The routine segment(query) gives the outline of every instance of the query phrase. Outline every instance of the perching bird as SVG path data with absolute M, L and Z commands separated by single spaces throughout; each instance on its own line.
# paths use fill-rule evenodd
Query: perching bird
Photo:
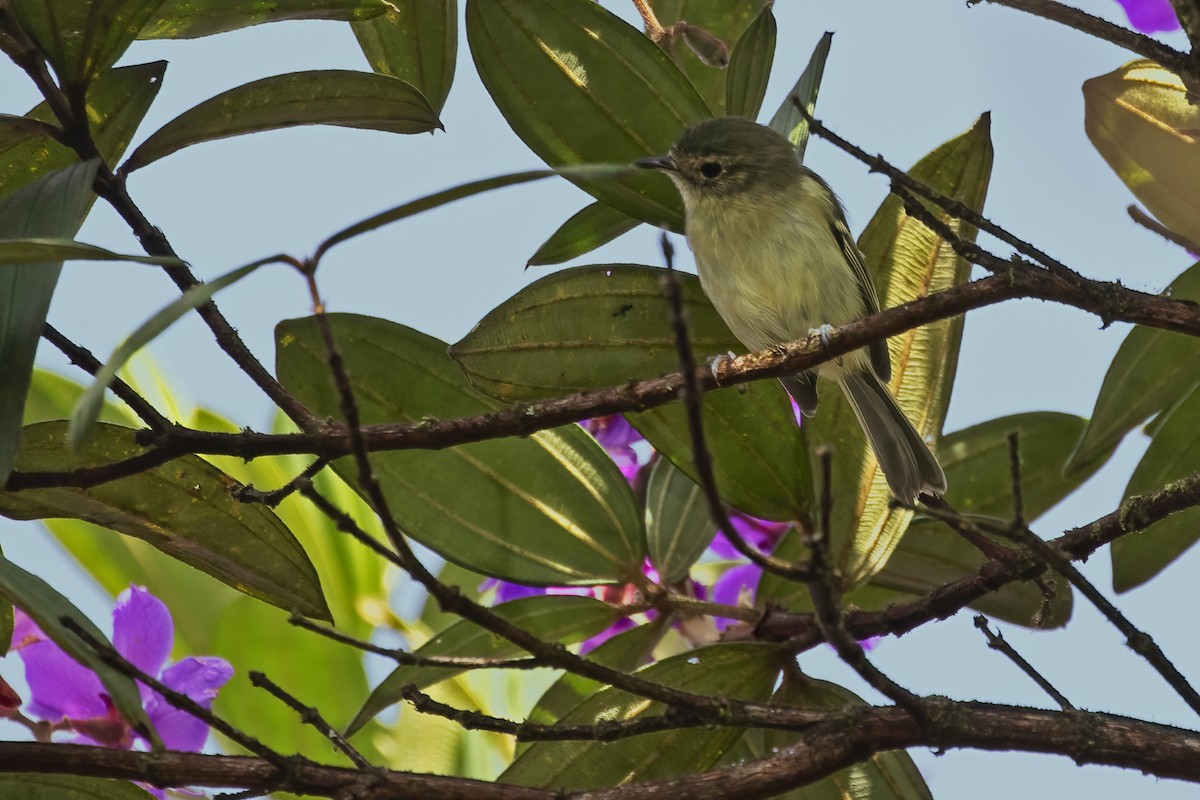
M 822 179 L 801 165 L 791 141 L 771 129 L 740 117 L 723 117 L 702 122 L 686 130 L 667 156 L 637 160 L 637 166 L 659 170 L 669 176 L 681 192 L 686 214 L 686 235 L 695 257 L 702 287 L 732 332 L 752 352 L 798 339 L 828 325 L 841 326 L 880 310 L 863 255 L 851 237 L 840 202 Z M 839 384 L 863 427 L 893 494 L 902 501 L 914 503 L 920 493 L 940 495 L 946 491 L 945 475 L 933 454 L 885 387 L 892 371 L 885 340 L 820 366 L 816 373 Z M 818 401 L 816 375 L 806 372 L 780 379 L 806 416 L 816 413 Z

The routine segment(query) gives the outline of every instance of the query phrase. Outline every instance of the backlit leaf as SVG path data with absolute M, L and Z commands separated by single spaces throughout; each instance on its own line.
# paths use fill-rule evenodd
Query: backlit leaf
M 157 12 L 137 35 L 142 39 L 190 39 L 235 30 L 259 24 L 287 20 L 310 19 L 351 21 L 372 19 L 385 12 L 389 6 L 389 0 L 164 0 Z
M 592 0 L 468 0 L 466 7 L 467 37 L 481 80 L 515 133 L 540 157 L 552 166 L 582 163 L 629 163 L 641 157 L 664 154 L 685 128 L 710 116 L 708 108 L 676 65 L 644 35 Z M 576 183 L 613 208 L 641 220 L 682 230 L 682 203 L 670 182 L 645 174 L 633 174 L 614 184 L 575 179 Z
M 419 90 L 404 81 L 384 75 L 346 70 L 321 70 L 270 76 L 235 88 L 207 100 L 180 115 L 150 136 L 133 152 L 122 168 L 126 174 L 188 146 L 217 139 L 292 126 L 321 124 L 407 134 L 431 131 L 442 126 L 436 114 Z
M 639 221 L 598 201 L 583 208 L 564 223 L 541 245 L 528 262 L 526 266 L 538 266 L 558 264 L 583 255 L 622 235 L 638 225 Z
M 368 21 L 354 23 L 351 27 L 373 71 L 404 80 L 422 92 L 436 113 L 440 113 L 450 89 L 455 69 L 458 27 L 457 0 L 389 0 L 391 7 L 387 12 Z
M 402 451 L 372 454 L 372 461 L 395 519 L 404 532 L 448 558 L 481 573 L 535 585 L 621 583 L 640 578 L 644 544 L 640 512 L 625 479 L 603 449 L 578 426 L 570 425 L 521 438 L 488 441 L 436 451 Z M 435 414 L 443 418 L 487 413 L 499 407 L 470 388 L 460 369 L 446 355 L 446 344 L 403 326 L 373 318 L 342 314 L 329 317 L 364 423 L 415 422 Z M 340 405 L 314 319 L 284 321 L 276 328 L 277 366 L 282 383 L 319 414 L 340 416 Z M 349 458 L 336 461 L 333 468 L 351 484 L 356 484 L 358 471 Z
M 763 6 L 753 21 L 733 46 L 726 78 L 725 113 L 756 119 L 762 105 L 770 75 L 776 44 L 776 24 L 770 3 Z
M 699 558 L 713 538 L 715 529 L 703 491 L 695 482 L 665 459 L 660 459 L 652 469 L 646 494 L 647 540 L 650 559 L 664 580 L 670 583 L 677 583 L 686 577 L 690 568 Z

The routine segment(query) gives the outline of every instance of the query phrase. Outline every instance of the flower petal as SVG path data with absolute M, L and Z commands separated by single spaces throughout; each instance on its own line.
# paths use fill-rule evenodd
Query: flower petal
M 158 675 L 170 652 L 173 642 L 173 622 L 169 611 L 165 605 L 141 586 L 130 586 L 117 599 L 113 612 L 113 643 L 118 652 L 145 673 L 154 676 Z
M 1179 29 L 1181 25 L 1169 0 L 1117 0 L 1125 11 L 1132 27 L 1144 33 L 1154 33 L 1172 31 Z
M 223 659 L 215 657 L 193 657 L 184 659 L 165 670 L 162 675 L 162 682 L 170 688 L 183 693 L 206 708 L 210 707 L 219 690 L 233 676 L 233 667 Z M 147 711 L 151 721 L 166 747 L 173 750 L 197 752 L 202 748 L 208 736 L 208 727 L 204 722 L 181 710 L 174 707 L 156 692 L 147 705 Z
M 35 716 L 53 722 L 64 719 L 85 719 L 103 716 L 108 712 L 102 696 L 104 690 L 96 675 L 70 657 L 31 623 L 25 630 L 24 636 L 27 641 L 34 635 L 40 637 L 24 645 L 17 651 L 23 662 L 31 696 L 28 711 Z

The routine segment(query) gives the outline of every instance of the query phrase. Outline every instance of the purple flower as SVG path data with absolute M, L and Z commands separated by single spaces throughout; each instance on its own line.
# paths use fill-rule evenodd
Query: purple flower
M 754 564 L 746 563 L 728 568 L 712 585 L 712 600 L 720 604 L 733 606 L 744 605 L 741 601 L 746 597 L 753 599 L 762 575 L 761 567 Z M 783 535 L 790 527 L 790 523 L 768 521 L 735 512 L 729 515 L 731 524 L 746 542 L 761 552 L 770 553 Z M 743 559 L 741 555 L 723 532 L 718 531 L 710 547 L 711 551 L 724 559 Z M 720 630 L 726 627 L 733 621 L 719 617 L 715 622 Z
M 12 646 L 23 660 L 31 697 L 27 709 L 30 714 L 75 731 L 77 743 L 123 748 L 145 745 L 119 714 L 97 676 L 62 651 L 28 616 L 17 610 Z M 113 612 L 113 643 L 118 652 L 145 673 L 158 677 L 166 686 L 183 693 L 208 709 L 220 688 L 231 678 L 233 671 L 227 661 L 216 657 L 189 657 L 163 669 L 173 643 L 173 623 L 167 607 L 143 587 L 132 586 L 119 596 Z M 170 705 L 161 695 L 138 683 L 142 703 L 153 726 L 169 750 L 198 751 L 208 738 L 207 724 Z
M 600 417 L 582 421 L 581 426 L 595 437 L 598 443 L 606 450 L 616 463 L 628 482 L 633 482 L 641 466 L 639 458 L 632 445 L 644 439 L 620 414 Z
M 1117 0 L 1124 10 L 1132 27 L 1146 34 L 1173 31 L 1179 29 L 1180 24 L 1169 0 Z

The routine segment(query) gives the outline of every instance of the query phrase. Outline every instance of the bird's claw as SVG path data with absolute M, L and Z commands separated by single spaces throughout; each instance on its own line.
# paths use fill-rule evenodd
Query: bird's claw
M 827 355 L 829 355 L 831 348 L 831 336 L 833 329 L 831 325 L 827 323 L 817 328 L 810 329 L 809 335 L 817 334 Z M 836 357 L 834 362 L 839 366 L 843 366 L 843 361 L 842 357 Z
M 719 383 L 719 371 L 721 364 L 736 357 L 732 350 L 725 354 L 719 354 L 710 358 L 708 362 L 711 374 L 715 382 Z

